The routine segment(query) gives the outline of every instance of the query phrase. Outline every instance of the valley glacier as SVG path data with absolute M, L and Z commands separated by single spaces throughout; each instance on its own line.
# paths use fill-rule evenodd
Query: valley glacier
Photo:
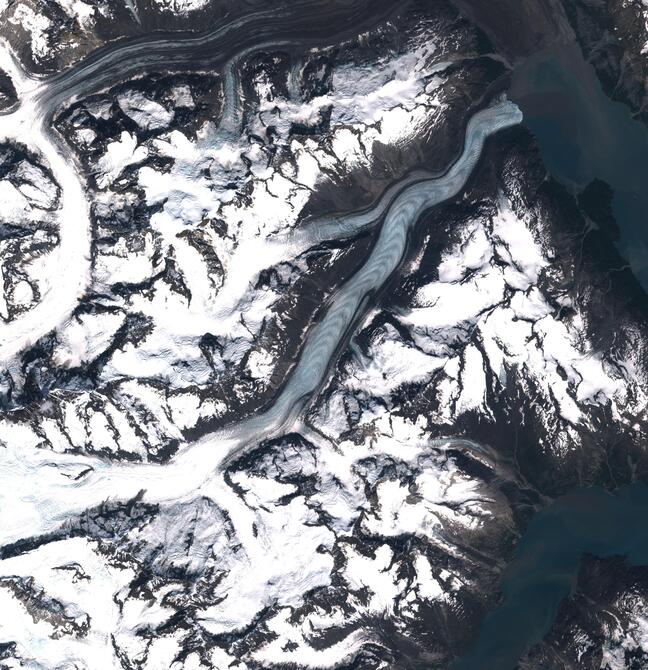
M 482 617 L 499 602 L 498 582 L 531 516 L 570 487 L 635 479 L 646 473 L 648 362 L 646 297 L 587 202 L 600 191 L 572 194 L 548 174 L 518 106 L 507 97 L 512 61 L 475 21 L 449 1 L 240 3 L 212 0 L 24 0 L 0 5 L 0 668 L 112 670 L 311 668 L 450 668 L 474 638 Z M 624 651 L 603 639 L 600 667 L 616 670 Z M 631 610 L 632 650 L 642 648 L 645 620 Z M 572 599 L 592 588 L 584 574 Z M 615 590 L 616 606 L 629 608 Z

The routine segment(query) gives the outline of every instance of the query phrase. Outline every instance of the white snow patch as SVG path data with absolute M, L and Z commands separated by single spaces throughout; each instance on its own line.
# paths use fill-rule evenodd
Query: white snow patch
M 120 106 L 124 113 L 132 119 L 137 125 L 146 130 L 152 130 L 166 128 L 172 120 L 174 116 L 174 112 L 168 110 L 162 105 L 145 97 L 140 91 L 131 91 L 121 95 L 117 99 Z

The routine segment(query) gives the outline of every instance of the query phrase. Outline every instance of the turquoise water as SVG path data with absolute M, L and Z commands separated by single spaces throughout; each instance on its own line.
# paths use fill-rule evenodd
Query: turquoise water
M 524 124 L 537 138 L 543 161 L 552 175 L 575 194 L 596 178 L 606 181 L 614 192 L 613 211 L 621 233 L 617 244 L 644 288 L 648 288 L 648 228 L 645 214 L 648 210 L 648 129 L 633 118 L 628 108 L 607 98 L 592 67 L 586 62 L 576 44 L 553 45 L 519 66 L 514 74 L 510 97 L 524 112 Z M 636 482 L 612 495 L 598 488 L 582 489 L 561 497 L 534 518 L 520 541 L 513 561 L 504 572 L 501 583 L 502 605 L 485 617 L 474 646 L 455 666 L 453 670 L 512 670 L 523 653 L 548 633 L 563 599 L 569 595 L 576 578 L 581 557 L 586 552 L 601 557 L 624 554 L 633 564 L 648 564 L 648 485 Z
M 561 602 L 570 592 L 575 581 L 581 556 L 586 552 L 599 557 L 624 554 L 635 565 L 648 564 L 648 484 L 636 483 L 611 494 L 599 488 L 583 489 L 561 497 L 534 518 L 520 541 L 513 561 L 506 569 L 501 582 L 504 603 L 485 618 L 473 649 L 455 665 L 454 670 L 513 670 L 520 656 L 549 631 Z
M 545 165 L 554 177 L 570 188 L 578 190 L 596 178 L 606 181 L 614 191 L 613 210 L 622 235 L 617 245 L 621 253 L 630 263 L 635 274 L 644 288 L 648 289 L 648 176 L 648 128 L 633 118 L 628 106 L 612 101 L 606 96 L 592 67 L 585 61 L 577 44 L 552 45 L 515 69 L 510 96 L 524 112 L 524 125 L 536 136 Z

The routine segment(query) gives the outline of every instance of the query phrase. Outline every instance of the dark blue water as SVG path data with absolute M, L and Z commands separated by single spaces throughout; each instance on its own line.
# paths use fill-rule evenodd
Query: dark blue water
M 629 108 L 620 103 L 613 102 L 606 96 L 592 67 L 585 61 L 577 44 L 562 44 L 553 46 L 533 56 L 515 70 L 510 96 L 524 112 L 526 125 L 537 138 L 543 160 L 554 177 L 569 187 L 579 190 L 596 178 L 606 181 L 614 190 L 613 210 L 622 235 L 617 247 L 628 261 L 644 289 L 648 289 L 648 153 L 648 128 L 633 118 Z
M 513 562 L 507 567 L 500 586 L 504 597 L 503 604 L 487 616 L 483 623 L 475 647 L 456 665 L 454 670 L 513 670 L 522 654 L 549 631 L 561 602 L 571 591 L 583 553 L 589 553 L 602 558 L 620 554 L 628 557 L 630 564 L 648 565 L 648 484 L 636 483 L 610 495 L 599 488 L 583 489 L 562 497 L 534 518 L 520 541 Z

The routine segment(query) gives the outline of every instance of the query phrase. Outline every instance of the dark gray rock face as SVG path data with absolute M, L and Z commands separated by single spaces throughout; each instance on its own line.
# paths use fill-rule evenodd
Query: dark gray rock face
M 648 73 L 645 60 L 645 47 L 648 40 L 648 35 L 646 7 L 639 1 L 615 1 L 607 3 L 599 3 L 588 0 L 568 0 L 565 4 L 567 15 L 580 45 L 587 59 L 593 64 L 608 95 L 613 99 L 628 105 L 636 116 L 644 123 L 648 120 L 645 109 L 645 101 L 647 93 Z
M 583 560 L 573 594 L 562 604 L 553 627 L 542 643 L 533 648 L 520 662 L 520 668 L 559 668 L 565 670 L 575 668 L 613 670 L 617 668 L 639 669 L 645 667 L 648 660 L 645 642 L 647 576 L 645 567 L 629 565 L 622 557 L 602 559 L 587 555 Z

